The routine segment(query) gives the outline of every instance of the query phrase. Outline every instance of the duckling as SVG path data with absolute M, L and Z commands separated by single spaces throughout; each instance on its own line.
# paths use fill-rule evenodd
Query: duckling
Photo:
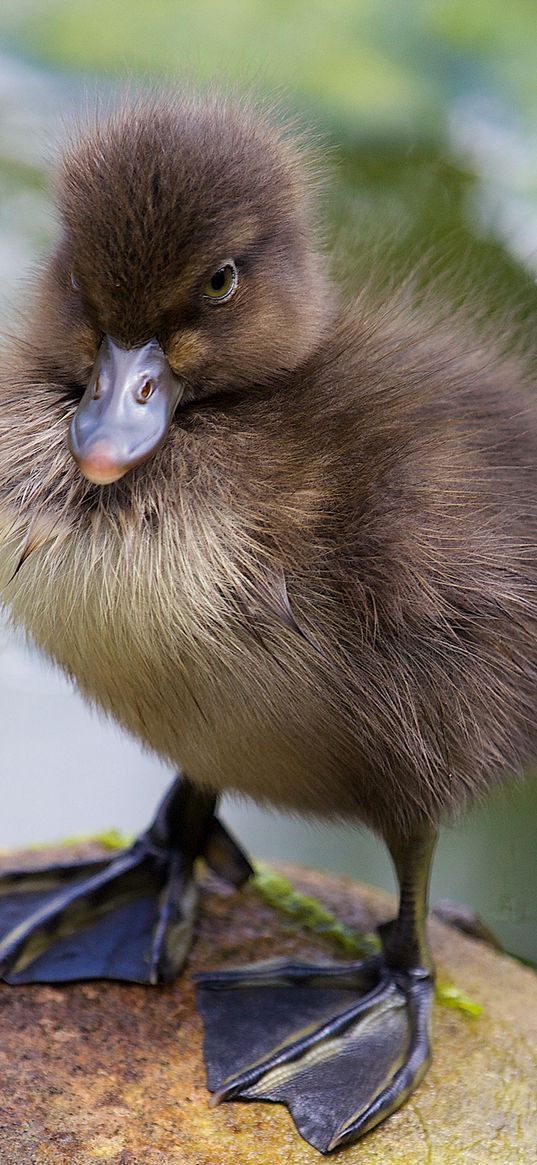
M 0 881 L 0 969 L 9 983 L 109 976 L 151 983 L 179 973 L 191 941 L 196 899 L 193 863 L 200 854 L 235 886 L 250 876 L 251 864 L 217 818 L 217 799 L 225 788 L 290 810 L 369 826 L 385 839 L 401 891 L 397 917 L 382 932 L 382 954 L 345 966 L 273 965 L 204 975 L 199 986 L 209 1084 L 217 1100 L 264 1098 L 286 1103 L 302 1136 L 324 1153 L 355 1140 L 397 1109 L 422 1080 L 429 1062 L 434 969 L 426 935 L 427 889 L 437 827 L 537 755 L 537 412 L 523 358 L 504 355 L 499 339 L 480 343 L 465 325 L 366 293 L 349 303 L 338 294 L 319 240 L 315 174 L 293 133 L 249 104 L 215 97 L 139 100 L 78 135 L 64 155 L 56 182 L 62 234 L 39 278 L 20 339 L 5 346 L 0 383 L 0 594 L 16 624 L 75 681 L 83 695 L 180 772 L 150 828 L 110 861 L 55 867 L 30 877 L 22 870 Z

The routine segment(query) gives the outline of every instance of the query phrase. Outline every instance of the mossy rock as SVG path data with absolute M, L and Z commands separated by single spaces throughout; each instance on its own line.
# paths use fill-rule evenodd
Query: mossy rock
M 187 972 L 176 984 L 159 989 L 101 982 L 61 986 L 0 987 L 2 1084 L 0 1155 L 1 1165 L 255 1165 L 315 1165 L 323 1158 L 298 1137 L 286 1108 L 272 1105 L 235 1103 L 209 1109 L 202 1057 L 202 1025 L 195 1008 L 192 972 L 280 955 L 324 960 L 333 948 L 328 940 L 300 927 L 296 920 L 266 904 L 252 886 L 232 894 L 208 880 L 203 891 L 198 937 Z M 537 1162 L 537 976 L 516 961 L 432 919 L 430 932 L 440 977 L 483 1008 L 478 1018 L 438 1002 L 435 1009 L 434 1064 L 423 1084 L 403 1109 L 357 1144 L 336 1155 L 346 1165 L 526 1165 Z M 300 891 L 319 900 L 354 930 L 370 931 L 394 911 L 388 895 L 346 879 L 289 867 L 284 871 Z M 51 850 L 30 855 L 36 865 L 58 859 Z M 29 857 L 19 853 L 2 864 L 18 865 Z M 77 854 L 91 850 L 88 845 L 72 847 Z

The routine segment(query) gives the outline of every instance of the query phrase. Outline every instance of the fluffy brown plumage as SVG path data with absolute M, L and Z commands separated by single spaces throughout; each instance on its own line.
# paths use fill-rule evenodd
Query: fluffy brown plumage
M 537 417 L 524 364 L 448 325 L 430 321 L 396 301 L 369 303 L 367 294 L 342 308 L 316 244 L 299 150 L 263 117 L 237 104 L 180 102 L 143 104 L 115 115 L 70 147 L 58 176 L 62 237 L 39 285 L 21 341 L 7 351 L 0 388 L 0 591 L 16 622 L 114 718 L 203 786 L 231 788 L 294 809 L 364 821 L 389 837 L 456 811 L 537 753 Z M 128 348 L 156 335 L 187 390 L 164 445 L 151 460 L 106 489 L 84 481 L 66 448 L 67 429 L 105 332 Z M 229 255 L 239 264 L 239 287 L 231 302 L 214 307 L 199 296 L 204 279 Z

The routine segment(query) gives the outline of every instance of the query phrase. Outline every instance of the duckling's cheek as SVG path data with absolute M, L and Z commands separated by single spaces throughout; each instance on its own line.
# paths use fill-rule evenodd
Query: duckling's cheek
M 78 328 L 76 332 L 75 340 L 81 353 L 81 357 L 85 364 L 91 366 L 95 361 L 99 344 L 99 338 L 94 328 L 87 324 L 81 324 Z
M 187 328 L 172 336 L 166 348 L 166 354 L 171 367 L 177 375 L 186 375 L 204 361 L 208 354 L 208 345 L 199 329 Z

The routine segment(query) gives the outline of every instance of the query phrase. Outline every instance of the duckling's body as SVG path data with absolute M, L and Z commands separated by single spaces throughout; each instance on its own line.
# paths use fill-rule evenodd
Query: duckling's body
M 61 198 L 66 232 L 39 290 L 25 343 L 12 354 L 0 390 L 0 595 L 37 644 L 75 679 L 82 692 L 189 778 L 143 840 L 142 863 L 184 853 L 178 819 L 195 821 L 186 880 L 197 852 L 210 852 L 238 883 L 248 869 L 214 817 L 215 796 L 225 788 L 316 815 L 366 822 L 384 836 L 401 884 L 401 913 L 385 943 L 385 962 L 356 968 L 356 986 L 394 1025 L 390 1038 L 368 1046 L 359 1011 L 343 1035 L 376 1082 L 359 1102 L 355 1086 L 327 1132 L 316 1094 L 304 1103 L 300 1070 L 289 1093 L 274 1084 L 275 1059 L 268 1056 L 265 1073 L 234 1075 L 224 1093 L 285 1099 L 306 1136 L 325 1151 L 365 1131 L 399 1105 L 426 1069 L 432 971 L 424 927 L 427 876 L 437 823 L 537 755 L 537 408 L 525 390 L 525 366 L 439 322 L 433 325 L 397 302 L 340 306 L 310 236 L 297 159 L 284 139 L 249 112 L 189 104 L 127 111 L 77 146 L 65 164 Z M 0 947 L 7 977 L 63 977 L 46 959 L 36 970 L 18 932 Z M 121 419 L 126 396 L 116 369 L 147 355 L 147 390 L 132 421 Z M 162 387 L 169 400 L 167 424 L 140 462 L 138 430 Z M 206 982 L 202 1007 L 222 1009 L 226 1035 L 226 981 Z M 180 914 L 188 894 L 175 883 L 166 905 Z M 308 968 L 279 975 L 307 986 Z M 71 972 L 90 973 L 71 951 Z M 120 394 L 113 425 L 105 407 Z M 39 910 L 25 936 L 44 926 Z M 229 156 L 228 183 L 216 183 Z M 67 906 L 60 893 L 51 914 Z M 162 939 L 162 911 L 153 930 Z
M 456 809 L 537 751 L 537 725 L 528 714 L 537 690 L 533 542 L 537 542 L 537 421 L 533 404 L 503 379 L 514 367 L 499 364 L 494 375 L 467 367 L 459 350 L 439 376 L 431 362 L 442 358 L 408 318 L 383 321 L 368 338 L 356 313 L 286 388 L 185 411 L 155 467 L 144 465 L 106 492 L 70 482 L 69 508 L 56 510 L 35 489 L 25 505 L 22 495 L 30 474 L 39 484 L 47 479 L 53 450 L 67 462 L 65 429 L 73 403 L 61 403 L 36 435 L 34 412 L 19 416 L 17 403 L 2 412 L 3 446 L 17 433 L 17 468 L 2 485 L 9 533 L 3 548 L 3 588 L 14 616 L 93 700 L 160 754 L 212 789 L 234 788 L 260 799 L 320 814 L 363 820 L 379 829 L 410 828 Z M 43 543 L 12 577 L 36 512 Z M 47 388 L 33 404 L 43 419 L 51 390 Z M 479 401 L 479 430 L 468 430 L 468 414 Z

